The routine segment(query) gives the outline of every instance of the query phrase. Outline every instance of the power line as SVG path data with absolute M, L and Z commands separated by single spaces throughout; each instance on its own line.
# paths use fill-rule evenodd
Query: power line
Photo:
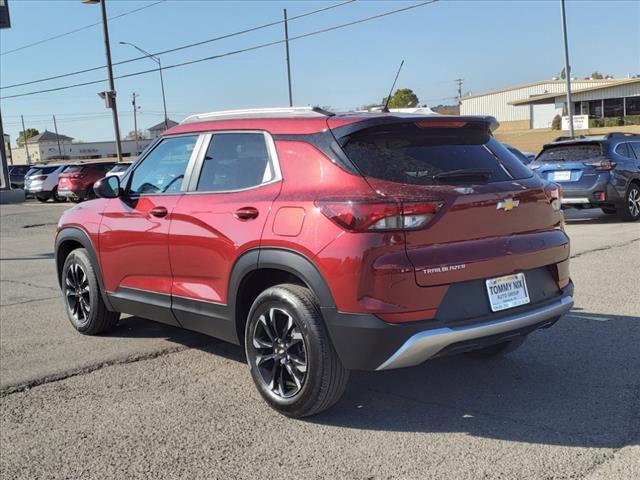
M 439 0 L 429 0 L 406 7 L 389 11 L 342 24 L 295 36 L 289 38 L 289 42 L 352 26 L 424 6 L 435 3 Z M 163 70 L 181 67 L 212 60 L 257 50 L 284 43 L 286 40 L 277 40 L 245 48 L 211 56 L 183 62 L 163 67 Z M 74 84 L 53 88 L 0 97 L 2 100 L 70 89 L 104 82 L 106 80 L 102 79 Z M 116 79 L 128 78 L 158 71 L 158 67 L 146 70 L 122 75 L 114 77 Z
M 1 56 L 16 52 L 60 38 L 85 30 L 101 24 L 101 22 L 98 22 L 60 34 L 48 38 L 10 50 L 0 53 Z M 160 0 L 150 4 L 146 5 L 123 13 L 109 18 L 109 21 L 117 19 L 157 5 L 166 1 L 167 0 Z
M 284 23 L 284 19 L 264 24 L 205 40 L 180 46 L 151 54 L 153 56 L 163 55 L 203 45 L 209 43 L 234 37 Z M 67 77 L 104 69 L 107 66 L 103 65 L 97 67 L 93 67 L 63 74 L 43 78 L 0 87 L 0 90 L 19 87 Z M 340 3 L 335 4 L 315 10 L 303 13 L 289 18 L 288 21 L 296 20 L 355 2 L 357 0 L 347 0 Z M 148 58 L 147 56 L 140 56 L 113 63 L 114 66 L 121 65 Z

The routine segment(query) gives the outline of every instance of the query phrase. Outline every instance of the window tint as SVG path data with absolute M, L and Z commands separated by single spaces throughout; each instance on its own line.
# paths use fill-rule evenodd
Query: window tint
M 274 167 L 269 155 L 264 135 L 260 133 L 224 133 L 214 135 L 206 153 L 197 187 L 197 191 L 213 192 L 239 190 L 254 187 L 271 181 L 276 178 Z
M 631 155 L 629 151 L 626 143 L 622 143 L 617 145 L 615 149 L 615 153 L 622 156 L 627 158 L 631 158 Z
M 58 166 L 55 166 L 51 167 L 44 167 L 40 169 L 39 168 L 38 174 L 41 174 L 48 175 L 56 171 L 59 167 Z
M 628 145 L 631 151 L 632 149 L 634 154 L 635 152 L 635 158 L 639 160 L 640 160 L 640 142 L 630 142 Z
M 113 173 L 119 172 L 123 172 L 127 170 L 130 166 L 132 164 L 125 163 L 127 164 L 117 164 L 111 168 L 113 169 L 109 170 Z
M 194 135 L 180 137 L 168 138 L 159 143 L 156 147 L 138 166 L 133 173 L 129 189 L 130 194 L 152 194 L 175 193 L 180 191 L 188 162 L 198 137 Z
M 84 167 L 81 165 L 72 165 L 64 168 L 63 172 L 66 173 L 77 173 L 82 171 Z
M 600 144 L 585 144 L 581 145 L 576 145 L 556 146 L 545 148 L 537 158 L 537 161 L 546 162 L 579 161 L 601 157 L 602 157 L 602 150 Z
M 516 158 L 508 149 L 491 137 L 485 123 L 471 123 L 461 127 L 449 128 L 420 127 L 412 122 L 370 128 L 358 131 L 348 137 L 342 139 L 343 149 L 364 176 L 400 183 L 423 185 L 441 184 L 498 182 L 531 177 L 533 173 Z

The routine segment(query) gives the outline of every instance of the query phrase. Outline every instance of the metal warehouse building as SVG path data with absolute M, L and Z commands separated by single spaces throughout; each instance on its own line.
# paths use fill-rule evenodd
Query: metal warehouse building
M 460 110 L 462 115 L 490 115 L 495 117 L 504 129 L 519 129 L 550 128 L 553 117 L 566 114 L 566 84 L 564 80 L 547 80 L 498 90 L 486 93 L 462 97 Z M 640 115 L 640 78 L 633 79 L 571 80 L 575 114 L 588 114 L 591 118 L 622 117 L 629 115 Z

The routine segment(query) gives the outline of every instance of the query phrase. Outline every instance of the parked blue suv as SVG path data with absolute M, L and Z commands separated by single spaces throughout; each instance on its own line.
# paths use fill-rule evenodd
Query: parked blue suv
M 529 167 L 534 170 L 544 179 L 561 185 L 564 191 L 563 207 L 588 208 L 598 207 L 608 214 L 617 214 L 623 221 L 637 221 L 640 217 L 640 134 L 611 133 L 606 135 L 596 136 L 583 136 L 571 139 L 561 137 L 552 143 L 546 145 Z

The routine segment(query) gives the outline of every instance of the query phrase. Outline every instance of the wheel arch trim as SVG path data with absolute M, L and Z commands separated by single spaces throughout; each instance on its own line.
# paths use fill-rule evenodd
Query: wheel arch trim
M 108 310 L 115 311 L 109 299 L 104 286 L 100 264 L 97 256 L 97 252 L 89 235 L 82 229 L 78 227 L 63 227 L 57 234 L 55 242 L 55 256 L 57 279 L 61 288 L 61 274 L 65 259 L 59 257 L 60 247 L 66 242 L 72 241 L 80 244 L 87 252 L 92 265 L 95 271 L 101 296 Z

